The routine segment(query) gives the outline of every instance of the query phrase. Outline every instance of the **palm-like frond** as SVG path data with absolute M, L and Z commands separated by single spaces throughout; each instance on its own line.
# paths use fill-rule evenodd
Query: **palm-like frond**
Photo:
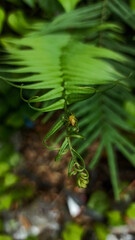
M 110 90 L 105 93 L 101 93 L 97 94 L 90 99 L 86 101 L 79 104 L 77 103 L 72 107 L 72 111 L 75 112 L 79 119 L 80 124 L 81 134 L 86 137 L 86 141 L 81 141 L 81 144 L 77 150 L 81 153 L 85 151 L 87 147 L 91 145 L 97 138 L 101 140 L 97 151 L 96 152 L 94 157 L 90 163 L 89 167 L 92 169 L 94 168 L 100 159 L 103 149 L 107 149 L 106 150 L 108 157 L 109 164 L 112 183 L 113 187 L 114 187 L 115 197 L 118 198 L 119 192 L 117 174 L 117 166 L 116 162 L 115 149 L 117 149 L 130 161 L 133 166 L 135 166 L 135 147 L 125 136 L 124 132 L 129 131 L 127 132 L 135 133 L 135 129 L 130 124 L 131 120 L 135 122 L 135 119 L 127 114 L 126 110 L 123 109 L 123 99 L 127 100 L 126 99 L 126 90 L 118 87 Z M 79 144 L 78 139 L 73 143 Z M 128 94 L 127 97 L 128 100 Z

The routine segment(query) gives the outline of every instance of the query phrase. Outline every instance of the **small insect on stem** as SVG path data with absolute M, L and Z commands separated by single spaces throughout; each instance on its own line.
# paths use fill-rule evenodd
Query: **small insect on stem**
M 75 125 L 77 121 L 77 120 L 73 114 L 69 116 L 69 122 L 72 126 L 76 126 Z

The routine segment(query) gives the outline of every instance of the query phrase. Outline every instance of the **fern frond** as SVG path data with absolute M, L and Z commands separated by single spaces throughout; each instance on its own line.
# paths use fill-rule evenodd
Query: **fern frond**
M 125 61 L 125 58 L 118 54 L 110 50 L 104 48 L 100 48 L 92 45 L 82 43 L 76 40 L 72 40 L 70 34 L 50 34 L 52 35 L 38 36 L 33 37 L 27 36 L 21 39 L 11 39 L 3 41 L 9 55 L 6 58 L 5 64 L 10 65 L 10 68 L 5 70 L 7 75 L 6 80 L 15 86 L 30 90 L 42 90 L 42 94 L 29 99 L 28 103 L 47 102 L 47 106 L 39 108 L 32 107 L 39 111 L 46 112 L 64 108 L 65 100 L 68 104 L 88 98 L 96 91 L 95 86 L 105 84 L 112 83 L 123 77 L 111 64 L 106 61 L 108 59 L 112 59 L 119 62 Z M 13 69 L 10 69 L 12 65 Z M 53 100 L 53 103 L 49 102 Z

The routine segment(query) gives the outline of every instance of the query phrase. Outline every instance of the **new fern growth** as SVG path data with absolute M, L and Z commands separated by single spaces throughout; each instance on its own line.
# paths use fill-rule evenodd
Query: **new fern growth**
M 86 188 L 89 181 L 89 176 L 88 172 L 85 167 L 85 163 L 83 158 L 81 156 L 72 146 L 71 142 L 71 138 L 84 138 L 80 135 L 79 134 L 79 129 L 78 125 L 77 120 L 73 114 L 69 111 L 68 111 L 66 107 L 65 112 L 65 114 L 53 127 L 48 133 L 44 139 L 43 142 L 45 146 L 49 149 L 55 150 L 59 150 L 57 155 L 56 156 L 55 160 L 58 161 L 60 161 L 64 154 L 69 150 L 71 155 L 71 159 L 69 163 L 68 170 L 68 176 L 75 175 L 77 175 L 77 183 L 78 187 L 85 188 Z M 63 127 L 65 127 L 66 131 L 66 135 L 64 140 L 60 148 L 60 149 L 52 147 L 49 147 L 46 143 L 46 142 L 48 139 L 49 138 L 59 130 Z

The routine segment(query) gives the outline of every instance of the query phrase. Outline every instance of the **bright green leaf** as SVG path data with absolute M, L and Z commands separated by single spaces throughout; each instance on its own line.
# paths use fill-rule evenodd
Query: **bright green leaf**
M 68 141 L 67 137 L 66 137 L 60 148 L 60 149 L 55 159 L 56 161 L 60 161 L 65 152 L 66 149 L 68 145 Z
M 7 187 L 9 187 L 13 185 L 17 182 L 18 178 L 17 176 L 11 173 L 7 173 L 5 176 L 4 182 L 4 186 Z
M 3 26 L 5 19 L 5 10 L 4 12 L 3 8 L 0 7 L 0 34 L 2 32 Z
M 5 162 L 0 162 L 0 177 L 4 176 L 5 174 L 10 168 L 9 164 Z
M 131 203 L 126 212 L 126 214 L 129 218 L 134 219 L 135 219 L 135 202 Z
M 111 226 L 119 226 L 124 224 L 124 222 L 122 216 L 120 212 L 115 210 L 116 211 L 109 211 L 107 214 L 108 219 L 110 227 Z
M 0 198 L 0 210 L 9 209 L 11 205 L 12 201 L 12 197 L 11 194 L 4 194 L 6 195 L 2 195 Z
M 98 240 L 106 240 L 107 238 L 107 234 L 108 236 L 109 231 L 107 227 L 108 226 L 103 225 L 105 224 L 100 223 L 96 223 L 95 225 L 94 223 L 94 230 L 96 234 Z
M 130 6 L 132 10 L 135 10 L 135 1 L 134 0 L 130 0 Z
M 12 237 L 11 237 L 7 235 L 0 234 L 0 240 L 12 240 Z
M 68 12 L 69 12 L 74 9 L 79 2 L 81 0 L 58 0 L 61 4 L 67 13 Z
M 83 232 L 84 234 L 84 229 L 82 227 L 75 223 L 70 222 L 66 224 L 64 229 L 62 233 L 62 236 L 63 240 L 70 240 L 68 239 L 73 240 L 81 240 L 82 238 Z
M 26 20 L 26 18 L 21 10 L 19 10 L 13 13 L 10 13 L 8 17 L 8 20 L 7 20 L 10 27 L 16 32 L 20 34 L 22 34 L 26 33 L 27 30 L 30 26 Z

